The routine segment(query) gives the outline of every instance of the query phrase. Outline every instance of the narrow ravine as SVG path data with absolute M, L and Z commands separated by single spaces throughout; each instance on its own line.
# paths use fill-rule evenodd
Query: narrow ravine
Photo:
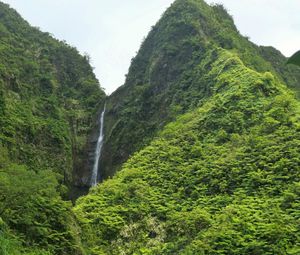
M 104 119 L 106 108 L 106 103 L 100 117 L 100 133 L 98 138 L 96 147 L 95 151 L 95 155 L 93 169 L 91 179 L 91 186 L 96 186 L 98 182 L 98 175 L 99 171 L 98 166 L 99 168 L 99 162 L 103 145 L 104 137 L 103 131 L 104 123 Z

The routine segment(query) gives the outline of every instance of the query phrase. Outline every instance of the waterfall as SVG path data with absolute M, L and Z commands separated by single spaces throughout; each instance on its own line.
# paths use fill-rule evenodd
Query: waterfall
M 106 103 L 100 117 L 100 133 L 97 142 L 95 153 L 93 169 L 92 173 L 91 182 L 91 186 L 93 186 L 97 185 L 98 177 L 98 170 L 99 162 L 101 155 L 104 139 L 103 129 L 104 123 L 104 117 L 106 109 Z

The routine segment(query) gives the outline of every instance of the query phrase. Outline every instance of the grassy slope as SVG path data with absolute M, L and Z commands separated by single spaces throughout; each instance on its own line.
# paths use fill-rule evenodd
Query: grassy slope
M 206 69 L 206 78 L 211 81 L 213 94 L 196 109 L 184 115 L 168 125 L 151 144 L 133 156 L 116 176 L 93 189 L 89 195 L 78 200 L 77 205 L 74 210 L 84 230 L 85 245 L 90 254 L 257 254 L 299 254 L 299 210 L 300 206 L 299 199 L 300 142 L 299 129 L 300 105 L 289 90 L 277 81 L 271 73 L 259 73 L 246 67 L 236 55 L 222 49 L 217 49 L 207 53 L 205 60 L 198 65 L 199 70 Z

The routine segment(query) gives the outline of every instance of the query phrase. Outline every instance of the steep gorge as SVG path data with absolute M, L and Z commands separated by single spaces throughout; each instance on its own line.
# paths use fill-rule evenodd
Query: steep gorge
M 7 5 L 0 3 L 0 224 L 0 255 L 39 255 L 160 254 L 223 254 L 238 255 L 299 254 L 299 230 L 300 112 L 299 96 L 300 68 L 285 65 L 286 58 L 274 48 L 257 46 L 241 35 L 236 28 L 232 18 L 221 5 L 208 6 L 203 0 L 176 0 L 152 29 L 131 64 L 125 84 L 107 98 L 98 82 L 86 57 L 81 55 L 73 48 L 32 27 Z M 70 201 L 87 192 L 93 182 L 92 173 L 99 159 L 99 165 L 93 173 L 100 174 L 101 184 L 91 188 L 89 194 L 78 199 L 74 207 Z M 99 157 L 95 158 L 96 148 L 100 149 Z

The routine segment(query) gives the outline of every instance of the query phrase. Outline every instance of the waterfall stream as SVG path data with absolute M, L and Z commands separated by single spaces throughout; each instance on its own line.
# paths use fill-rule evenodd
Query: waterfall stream
M 91 186 L 93 186 L 97 185 L 98 179 L 98 172 L 99 162 L 103 145 L 104 139 L 103 129 L 104 123 L 104 117 L 106 109 L 106 103 L 100 117 L 100 133 L 97 142 L 95 153 L 94 163 L 93 168 L 91 180 Z

